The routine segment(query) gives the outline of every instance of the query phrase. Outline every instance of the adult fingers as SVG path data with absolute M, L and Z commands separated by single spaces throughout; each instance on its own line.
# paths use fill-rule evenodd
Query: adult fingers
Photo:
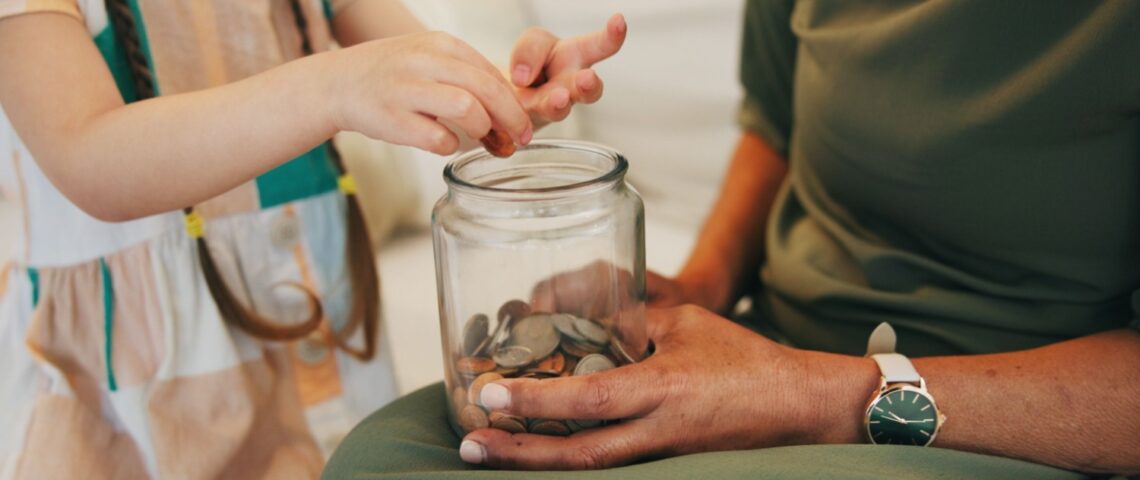
M 464 62 L 454 62 L 434 72 L 434 78 L 443 83 L 461 88 L 468 91 L 476 97 L 490 116 L 493 123 L 506 131 L 514 141 L 520 144 L 528 144 L 533 134 L 533 127 L 527 114 L 509 86 L 497 74 L 493 75 Z
M 641 457 L 664 450 L 666 439 L 660 435 L 653 435 L 650 422 L 632 421 L 616 425 L 581 431 L 567 437 L 558 437 L 530 434 L 514 434 L 494 429 L 482 429 L 471 433 L 465 437 L 460 447 L 461 458 L 468 463 L 482 464 L 495 468 L 529 470 L 575 470 L 607 468 L 631 463 Z
M 516 43 L 511 53 L 510 60 L 511 81 L 518 87 L 523 88 L 531 86 L 543 71 L 552 51 L 559 40 L 556 36 L 542 28 L 532 27 L 523 32 Z
M 407 93 L 414 110 L 440 119 L 447 120 L 464 131 L 471 139 L 479 139 L 486 135 L 492 127 L 491 118 L 479 100 L 471 93 L 453 85 L 425 83 L 410 88 Z
M 618 52 L 625 41 L 627 30 L 627 25 L 623 15 L 619 13 L 609 17 L 604 30 L 572 38 L 567 40 L 570 51 L 576 52 L 579 58 L 581 66 L 586 67 L 610 57 Z
M 657 408 L 666 397 L 668 386 L 663 380 L 663 373 L 652 357 L 643 362 L 589 375 L 557 378 L 543 380 L 531 379 L 509 379 L 497 381 L 484 386 L 480 394 L 480 400 L 485 407 L 495 410 L 503 410 L 515 415 L 533 418 L 556 418 L 582 420 L 596 420 L 619 419 L 645 415 Z

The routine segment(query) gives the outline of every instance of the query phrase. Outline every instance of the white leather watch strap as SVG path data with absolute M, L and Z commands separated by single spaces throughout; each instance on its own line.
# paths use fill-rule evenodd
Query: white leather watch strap
M 921 378 L 908 358 L 898 353 L 881 353 L 870 356 L 876 361 L 887 384 L 898 383 L 912 383 L 917 385 L 921 382 Z
M 873 331 L 868 341 L 867 355 L 876 361 L 884 378 L 887 383 L 912 383 L 917 384 L 921 383 L 921 378 L 909 360 L 901 354 L 894 353 L 897 339 L 893 329 L 888 323 L 883 322 Z

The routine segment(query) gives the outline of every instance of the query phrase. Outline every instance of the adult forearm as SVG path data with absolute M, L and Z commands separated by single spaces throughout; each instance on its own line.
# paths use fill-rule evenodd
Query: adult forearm
M 705 307 L 718 311 L 725 311 L 740 296 L 759 266 L 764 254 L 764 232 L 770 211 L 787 171 L 787 162 L 759 137 L 750 133 L 743 133 L 724 178 L 721 193 L 703 227 L 695 247 L 677 279 L 705 299 Z
M 43 154 L 61 156 L 56 161 L 40 162 L 46 173 L 73 202 L 95 216 L 110 221 L 126 220 L 191 205 L 224 192 L 316 146 L 336 133 L 335 124 L 321 101 L 327 82 L 318 78 L 324 59 L 311 56 L 229 85 L 191 93 L 161 97 L 111 109 L 80 124 L 64 142 L 43 149 Z M 94 183 L 92 178 L 105 179 Z
M 1135 408 L 1140 394 L 1140 334 L 1131 330 L 1117 330 L 1026 351 L 988 355 L 919 358 L 912 361 L 947 419 L 933 446 L 1022 459 L 1085 472 L 1130 474 L 1140 472 L 1140 409 Z M 807 352 L 816 375 L 814 381 L 829 405 L 819 410 L 826 412 L 853 412 L 839 417 L 829 416 L 817 441 L 841 443 L 863 442 L 862 411 L 870 397 L 869 385 L 877 385 L 878 371 L 868 359 Z

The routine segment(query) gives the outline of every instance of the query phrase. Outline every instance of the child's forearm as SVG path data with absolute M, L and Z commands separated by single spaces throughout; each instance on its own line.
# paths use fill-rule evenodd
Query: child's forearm
M 467 44 L 441 32 L 404 35 L 310 56 L 228 85 L 124 105 L 107 66 L 80 21 L 57 14 L 32 14 L 0 20 L 0 102 L 47 177 L 74 203 L 92 215 L 105 220 L 126 220 L 194 204 L 226 191 L 315 146 L 339 130 L 357 131 L 372 138 L 428 150 L 443 155 L 455 152 L 460 141 L 447 125 L 453 125 L 472 138 L 483 138 L 494 125 L 520 144 L 528 143 L 533 132 L 530 120 L 509 84 L 491 64 Z
M 69 198 L 92 214 L 107 220 L 124 220 L 184 207 L 221 194 L 310 149 L 331 137 L 336 130 L 316 92 L 326 88 L 315 73 L 323 71 L 319 57 L 308 57 L 226 86 L 191 93 L 162 97 L 121 107 L 95 117 L 69 139 L 67 149 L 60 153 L 64 159 L 50 175 L 55 182 L 71 184 Z M 95 176 L 105 179 L 103 183 L 87 181 Z
M 368 41 L 400 35 L 423 32 L 428 30 L 413 13 L 399 0 L 355 0 L 336 14 L 331 21 L 333 34 L 340 45 L 346 47 Z
M 80 23 L 59 14 L 32 14 L 0 21 L 0 64 L 5 65 L 0 85 L 0 98 L 10 118 L 46 175 L 70 200 L 95 217 L 116 222 L 192 205 L 228 190 L 319 144 L 335 132 L 335 123 L 319 100 L 328 82 L 321 79 L 323 58 L 316 55 L 226 86 L 190 93 L 157 98 L 124 106 L 110 76 Z M 42 46 L 50 52 L 16 47 L 17 42 Z

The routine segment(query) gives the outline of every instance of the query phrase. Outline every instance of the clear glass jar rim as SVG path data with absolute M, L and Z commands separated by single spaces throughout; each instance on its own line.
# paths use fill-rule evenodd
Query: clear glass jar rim
M 596 177 L 582 181 L 546 187 L 532 188 L 499 188 L 471 183 L 459 177 L 456 172 L 471 163 L 479 160 L 496 158 L 483 148 L 477 148 L 458 156 L 446 165 L 443 176 L 449 187 L 476 192 L 483 192 L 497 194 L 544 194 L 570 192 L 581 188 L 608 184 L 621 179 L 628 168 L 628 162 L 622 154 L 612 148 L 586 141 L 553 138 L 534 140 L 528 146 L 520 147 L 519 151 L 551 149 L 574 150 L 595 154 L 613 160 L 613 167 Z

